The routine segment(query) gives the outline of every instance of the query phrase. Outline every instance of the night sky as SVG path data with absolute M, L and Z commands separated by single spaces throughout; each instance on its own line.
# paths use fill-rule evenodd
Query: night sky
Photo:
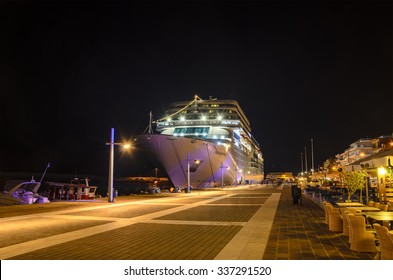
M 327 158 L 342 152 L 353 142 L 361 138 L 391 135 L 393 131 L 392 73 L 392 1 L 276 2 L 261 1 L 141 2 L 29 2 L 1 1 L 0 6 L 0 89 L 1 103 L 0 171 L 13 172 L 42 172 L 48 162 L 52 162 L 50 172 L 59 173 L 107 175 L 108 169 L 110 128 L 115 127 L 117 142 L 132 138 L 146 129 L 150 110 L 156 118 L 162 117 L 167 104 L 175 101 L 192 100 L 195 94 L 206 100 L 210 96 L 220 99 L 236 99 L 250 120 L 253 134 L 263 149 L 266 172 L 279 171 L 301 172 L 301 154 L 307 145 L 309 168 L 311 161 L 311 137 L 314 142 L 314 160 L 316 169 Z M 155 167 L 138 152 L 123 154 L 116 150 L 115 176 L 138 176 Z

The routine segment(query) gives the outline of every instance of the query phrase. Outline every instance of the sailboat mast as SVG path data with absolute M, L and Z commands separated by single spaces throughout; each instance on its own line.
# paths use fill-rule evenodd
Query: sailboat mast
M 42 175 L 41 180 L 40 178 L 40 183 L 42 183 L 42 181 L 46 173 L 48 168 L 50 168 L 50 163 L 48 163 L 44 172 Z

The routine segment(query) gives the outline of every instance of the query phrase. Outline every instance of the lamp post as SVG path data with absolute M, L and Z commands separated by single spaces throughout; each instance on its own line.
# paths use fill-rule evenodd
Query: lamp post
M 307 151 L 306 146 L 304 147 L 305 151 L 305 172 L 307 175 L 307 168 L 308 170 L 307 163 Z
M 301 172 L 303 175 L 303 153 L 300 153 L 301 163 Z
M 379 202 L 385 202 L 386 196 L 385 180 L 385 176 L 387 173 L 385 168 L 381 166 L 382 167 L 378 167 L 377 171 L 378 175 L 378 188 L 379 198 Z
M 369 177 L 367 174 L 366 178 L 365 187 L 366 203 L 368 206 L 369 199 L 368 186 L 369 186 L 368 182 L 369 184 Z
M 312 176 L 314 173 L 314 155 L 313 142 L 313 138 L 311 138 L 311 154 L 312 158 L 311 156 L 312 162 L 312 167 L 311 172 L 312 170 Z
M 110 150 L 109 167 L 108 186 L 108 202 L 114 202 L 113 191 L 113 179 L 114 161 L 114 145 L 118 145 L 122 146 L 127 149 L 131 146 L 129 144 L 117 143 L 114 142 L 114 128 L 111 128 L 111 133 L 110 142 L 105 144 L 110 146 Z
M 223 168 L 225 167 L 221 166 L 221 180 L 222 178 L 221 182 L 222 180 L 221 184 L 222 182 L 221 187 L 224 188 L 224 183 L 223 172 Z
M 222 162 L 220 168 L 221 170 L 221 187 L 224 188 L 224 182 L 223 169 L 226 168 L 228 168 L 224 166 Z
M 187 152 L 187 187 L 186 192 L 189 193 L 190 191 L 190 163 L 189 152 Z
M 191 192 L 192 188 L 191 181 L 190 175 L 191 177 L 190 171 L 195 172 L 198 168 L 202 161 L 198 159 L 193 159 L 193 163 L 191 167 L 190 164 L 190 154 L 191 153 L 187 152 L 187 185 L 184 189 L 185 192 L 187 193 Z M 190 169 L 191 168 L 193 169 Z

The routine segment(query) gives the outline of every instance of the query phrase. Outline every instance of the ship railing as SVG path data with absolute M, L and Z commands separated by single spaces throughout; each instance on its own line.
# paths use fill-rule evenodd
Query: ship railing
M 162 122 L 158 122 L 157 124 L 157 128 L 172 126 L 179 126 L 184 125 L 182 126 L 199 125 L 223 125 L 229 127 L 238 127 L 239 125 L 239 121 L 231 120 L 232 121 L 222 120 L 218 121 L 218 120 L 197 121 L 193 120 L 187 120 L 185 121 L 180 121 Z

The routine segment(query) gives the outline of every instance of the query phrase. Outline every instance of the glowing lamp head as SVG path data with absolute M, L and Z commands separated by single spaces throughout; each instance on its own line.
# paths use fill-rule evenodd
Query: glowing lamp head
M 378 175 L 383 175 L 381 176 L 386 175 L 386 173 L 387 173 L 385 168 L 383 167 L 379 167 L 378 170 Z

